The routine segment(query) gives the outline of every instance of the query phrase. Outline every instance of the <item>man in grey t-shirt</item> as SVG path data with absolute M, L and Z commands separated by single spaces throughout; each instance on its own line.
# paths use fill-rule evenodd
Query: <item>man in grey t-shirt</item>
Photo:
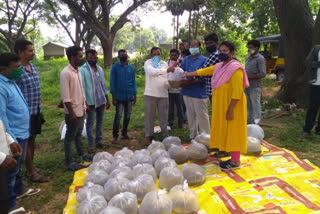
M 266 76 L 266 62 L 264 57 L 258 52 L 260 47 L 260 42 L 256 40 L 252 40 L 247 43 L 249 57 L 246 60 L 245 69 L 247 73 L 250 85 L 249 88 L 245 88 L 245 92 L 247 99 L 247 124 L 259 124 L 261 117 L 261 105 L 260 100 L 261 102 L 262 82 L 262 78 Z

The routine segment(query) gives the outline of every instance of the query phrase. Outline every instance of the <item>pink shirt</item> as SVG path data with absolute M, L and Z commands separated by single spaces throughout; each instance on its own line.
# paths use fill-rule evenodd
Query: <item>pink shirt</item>
M 69 64 L 61 71 L 60 76 L 60 86 L 61 98 L 64 102 L 62 103 L 71 102 L 72 106 L 72 108 L 77 117 L 82 117 L 85 113 L 86 109 L 85 98 L 84 92 L 82 86 L 81 74 L 79 70 L 80 69 L 76 69 Z M 69 112 L 65 105 L 64 107 L 64 111 L 67 115 Z

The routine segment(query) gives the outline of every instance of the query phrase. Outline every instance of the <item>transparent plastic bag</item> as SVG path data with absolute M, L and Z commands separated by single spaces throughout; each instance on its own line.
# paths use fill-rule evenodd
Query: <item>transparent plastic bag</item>
M 171 158 L 176 161 L 177 164 L 180 164 L 185 163 L 188 159 L 187 151 L 183 145 L 176 145 L 172 144 L 168 151 L 170 158 Z
M 140 149 L 142 150 L 136 150 L 134 153 L 134 155 L 141 154 L 150 156 L 151 155 L 149 150 L 145 149 Z
M 96 162 L 95 162 L 91 164 L 88 168 L 88 172 L 91 173 L 93 171 L 98 170 L 102 170 L 106 172 L 108 172 L 109 167 L 111 167 L 111 163 L 107 160 L 101 160 Z
M 103 186 L 95 184 L 91 182 L 88 182 L 87 185 L 80 189 L 76 195 L 76 200 L 78 204 L 82 201 L 86 199 L 89 195 L 93 196 L 94 195 L 99 195 L 104 196 L 104 190 Z
M 110 153 L 106 152 L 99 152 L 95 154 L 93 158 L 93 162 L 97 162 L 101 160 L 106 160 L 110 162 L 111 163 L 113 159 L 113 157 Z
M 133 155 L 134 154 L 132 150 L 131 150 L 126 147 L 124 147 L 124 148 L 114 154 L 115 159 L 116 158 L 118 157 L 127 158 L 131 159 Z
M 109 201 L 113 196 L 122 192 L 126 192 L 129 191 L 129 180 L 125 178 L 111 178 L 113 179 L 109 179 L 107 183 L 104 186 L 104 190 L 105 192 L 104 197 Z
M 196 213 L 199 209 L 199 205 L 198 198 L 195 192 L 189 188 L 187 182 L 184 182 L 184 185 L 178 185 L 174 187 L 170 190 L 170 194 L 169 194 L 172 200 L 173 204 L 173 212 L 176 213 L 183 214 L 187 214 Z
M 206 160 L 208 156 L 208 149 L 202 144 L 195 142 L 197 141 L 192 140 L 192 144 L 188 146 L 187 151 L 188 156 L 189 160 L 191 160 L 195 162 L 202 162 Z
M 250 155 L 260 155 L 261 151 L 261 141 L 259 139 L 252 137 L 248 137 L 247 140 L 247 154 Z
M 264 136 L 264 130 L 258 125 L 254 124 L 251 124 L 247 125 L 247 136 L 249 137 L 253 137 L 259 139 L 260 141 L 263 140 Z
M 146 194 L 139 208 L 139 214 L 171 214 L 172 212 L 172 201 L 170 197 L 165 190 L 161 190 L 157 191 L 152 191 Z
M 201 186 L 205 181 L 206 180 L 205 171 L 202 167 L 196 164 L 190 163 L 192 164 L 184 164 L 182 170 L 183 175 L 185 180 L 187 180 L 188 184 L 191 186 Z
M 116 207 L 108 206 L 108 207 L 102 210 L 99 214 L 125 214 L 122 210 Z
M 146 155 L 142 153 L 138 153 L 136 154 L 135 154 L 131 160 L 132 161 L 128 164 L 132 167 L 136 166 L 138 164 L 148 164 L 152 165 L 153 164 L 152 159 L 150 155 Z
M 162 169 L 168 167 L 177 167 L 177 165 L 175 161 L 174 160 L 167 157 L 161 157 L 158 159 L 157 160 L 154 165 L 155 165 L 155 169 L 158 176 L 159 176 Z
M 168 150 L 172 144 L 179 145 L 181 145 L 181 141 L 179 137 L 173 136 L 169 136 L 167 137 L 161 142 L 165 145 L 166 149 L 167 150 Z
M 109 206 L 117 207 L 127 214 L 137 214 L 138 210 L 138 204 L 136 195 L 130 192 L 123 192 L 114 196 L 109 202 Z
M 117 158 L 113 158 L 115 159 L 113 160 L 111 165 L 108 169 L 107 171 L 109 175 L 110 174 L 111 174 L 113 170 L 116 170 L 114 169 L 123 167 L 127 166 L 130 166 L 131 160 L 132 159 L 118 157 Z
M 110 175 L 110 178 L 108 179 L 113 178 L 121 178 L 119 177 L 125 178 L 129 180 L 131 180 L 133 178 L 132 175 L 132 170 L 131 168 L 127 166 L 122 166 L 124 167 L 121 167 L 114 169 Z
M 183 184 L 184 178 L 182 173 L 178 168 L 174 167 L 167 167 L 163 169 L 162 169 L 160 173 L 159 180 L 159 186 L 164 189 L 170 189 L 173 187 L 177 185 Z
M 206 146 L 208 149 L 210 146 L 210 135 L 204 132 L 202 133 L 195 138 L 195 141 Z
M 137 178 L 139 176 L 143 174 L 147 174 L 153 177 L 154 182 L 156 182 L 157 178 L 157 174 L 155 169 L 154 168 L 151 164 L 136 164 L 138 165 L 134 166 L 132 170 L 133 178 Z
M 152 162 L 152 164 L 154 164 L 156 160 L 160 158 L 161 157 L 168 157 L 169 159 L 169 155 L 167 151 L 165 150 L 159 150 L 155 151 L 155 152 L 151 154 Z
M 141 202 L 143 198 L 148 192 L 152 191 L 157 190 L 157 188 L 153 179 L 152 176 L 144 174 L 142 174 L 132 181 L 131 180 L 129 185 L 130 187 L 130 192 L 136 194 L 138 201 Z
M 157 151 L 158 150 L 165 150 L 165 148 L 164 144 L 158 141 L 156 141 L 152 140 L 152 143 L 148 146 L 148 150 L 151 154 Z
M 109 176 L 105 171 L 97 169 L 97 170 L 94 171 L 88 174 L 89 175 L 85 178 L 84 185 L 85 185 L 89 182 L 91 182 L 95 184 L 102 185 L 102 186 L 108 181 L 109 177 Z
M 99 195 L 95 195 L 91 197 L 90 196 L 86 199 L 84 200 L 78 205 L 76 213 L 79 214 L 97 214 L 105 208 L 106 208 L 108 204 L 107 203 L 104 197 Z

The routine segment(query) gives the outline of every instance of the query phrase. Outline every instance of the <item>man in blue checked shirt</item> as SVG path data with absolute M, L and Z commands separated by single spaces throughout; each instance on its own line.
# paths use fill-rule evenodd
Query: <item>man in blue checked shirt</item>
M 120 60 L 120 62 L 116 63 L 112 66 L 110 80 L 110 88 L 112 96 L 112 103 L 116 108 L 116 112 L 113 125 L 113 138 L 112 143 L 116 142 L 119 136 L 119 129 L 122 112 L 124 109 L 123 125 L 121 133 L 123 139 L 129 140 L 130 138 L 127 133 L 127 128 L 130 120 L 132 105 L 136 103 L 136 99 L 137 89 L 134 69 L 132 65 L 128 63 L 128 58 L 126 50 L 122 49 L 118 51 L 118 57 Z
M 218 57 L 219 52 L 218 47 L 218 37 L 216 33 L 211 33 L 204 38 L 205 42 L 206 49 L 210 55 L 206 62 L 205 61 L 204 67 L 208 67 L 214 65 L 219 62 L 220 62 L 220 59 Z M 209 76 L 207 77 L 203 77 L 203 79 L 204 79 L 208 97 L 209 97 L 210 101 L 211 104 L 212 102 L 212 97 L 211 78 L 213 77 Z
M 40 79 L 36 67 L 29 62 L 34 58 L 35 54 L 33 44 L 29 41 L 22 39 L 16 41 L 14 48 L 15 52 L 20 56 L 23 72 L 20 79 L 17 82 L 17 84 L 21 90 L 24 96 L 29 108 L 30 116 L 30 136 L 28 142 L 26 160 L 25 165 L 26 163 L 27 175 L 28 179 L 33 182 L 40 182 L 40 183 L 49 181 L 47 177 L 41 174 L 40 170 L 35 167 L 33 163 L 35 147 L 35 141 L 37 134 L 41 134 L 41 127 L 44 122 L 44 118 L 42 113 L 41 104 Z
M 105 108 L 107 111 L 110 107 L 110 104 L 108 96 L 108 91 L 107 86 L 105 81 L 103 69 L 96 64 L 98 59 L 96 50 L 91 49 L 86 52 L 86 58 L 87 62 L 80 69 L 82 82 L 82 86 L 85 93 L 86 101 L 89 106 L 90 110 L 87 114 L 86 126 L 86 130 L 88 141 L 88 153 L 95 153 L 95 147 L 100 148 L 104 148 L 106 145 L 100 141 L 102 141 L 102 133 L 104 112 Z M 96 116 L 96 131 L 95 142 L 93 142 L 93 133 L 94 116 Z

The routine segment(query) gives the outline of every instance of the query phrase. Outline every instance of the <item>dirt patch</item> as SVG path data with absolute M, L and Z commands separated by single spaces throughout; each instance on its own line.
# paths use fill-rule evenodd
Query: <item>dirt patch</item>
M 280 89 L 280 86 L 276 86 L 278 87 L 263 87 L 262 90 L 262 96 L 265 97 L 271 97 L 275 95 Z

